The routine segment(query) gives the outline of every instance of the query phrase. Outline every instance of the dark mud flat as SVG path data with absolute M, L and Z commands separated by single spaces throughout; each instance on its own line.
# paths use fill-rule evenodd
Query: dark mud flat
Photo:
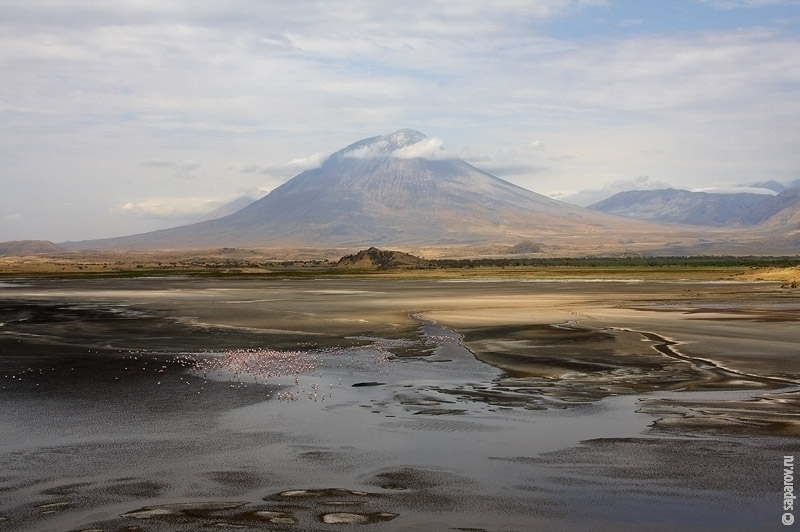
M 796 324 L 799 299 L 767 283 L 625 283 L 331 279 L 296 281 L 164 279 L 5 282 L 0 288 L 0 530 L 58 531 L 294 530 L 739 530 L 781 530 L 782 457 L 798 453 Z

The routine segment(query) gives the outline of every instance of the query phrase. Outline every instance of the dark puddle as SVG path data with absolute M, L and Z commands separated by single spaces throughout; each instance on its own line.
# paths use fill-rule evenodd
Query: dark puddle
M 203 528 L 210 526 L 217 528 L 249 528 L 267 524 L 283 526 L 297 525 L 306 526 L 313 522 L 328 524 L 365 525 L 389 521 L 399 517 L 397 513 L 375 509 L 375 502 L 381 499 L 381 495 L 364 491 L 336 488 L 286 490 L 264 497 L 265 506 L 261 505 L 254 507 L 245 502 L 208 502 L 182 503 L 148 506 L 120 515 L 124 519 L 164 522 L 173 526 L 188 525 Z

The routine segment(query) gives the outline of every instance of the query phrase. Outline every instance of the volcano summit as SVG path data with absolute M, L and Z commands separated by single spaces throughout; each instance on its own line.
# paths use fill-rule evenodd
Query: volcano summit
M 318 168 L 302 172 L 259 200 L 228 216 L 191 225 L 124 237 L 67 244 L 71 247 L 109 249 L 201 248 L 228 246 L 247 247 L 359 247 L 377 245 L 427 246 L 500 242 L 516 243 L 521 240 L 545 238 L 549 235 L 584 234 L 599 231 L 613 231 L 626 223 L 619 218 L 562 203 L 512 184 L 477 168 L 447 153 L 436 140 L 410 129 L 402 129 L 390 134 L 364 139 L 330 155 Z

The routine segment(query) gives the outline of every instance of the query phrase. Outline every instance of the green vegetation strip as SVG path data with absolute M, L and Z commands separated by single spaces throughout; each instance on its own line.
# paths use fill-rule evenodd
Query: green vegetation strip
M 650 257 L 515 258 L 442 259 L 426 261 L 424 265 L 414 266 L 407 265 L 391 268 L 339 268 L 326 261 L 287 261 L 254 263 L 250 261 L 241 264 L 229 259 L 221 263 L 209 261 L 201 265 L 172 264 L 159 266 L 138 264 L 120 265 L 113 269 L 97 269 L 97 265 L 84 264 L 68 266 L 62 263 L 59 271 L 28 271 L 15 269 L 0 273 L 0 278 L 23 277 L 86 278 L 134 278 L 158 276 L 222 277 L 231 278 L 303 278 L 374 276 L 393 277 L 513 277 L 520 276 L 542 278 L 575 277 L 665 279 L 685 278 L 702 279 L 715 279 L 728 278 L 760 269 L 800 267 L 800 256 L 665 256 Z
M 713 267 L 791 267 L 800 265 L 800 257 L 795 256 L 664 256 L 662 257 L 618 257 L 542 258 L 491 258 L 469 259 L 442 259 L 430 261 L 432 267 L 441 268 L 506 267 L 522 266 L 543 267 L 622 268 L 628 268 L 657 267 L 662 268 L 679 267 L 683 268 L 692 267 L 708 268 Z

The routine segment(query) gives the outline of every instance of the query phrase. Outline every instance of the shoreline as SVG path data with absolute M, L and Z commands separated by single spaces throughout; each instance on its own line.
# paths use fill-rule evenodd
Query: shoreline
M 199 250 L 107 251 L 80 251 L 50 254 L 20 255 L 0 255 L 0 279 L 71 278 L 79 279 L 108 278 L 174 277 L 263 279 L 276 278 L 305 278 L 323 276 L 339 278 L 369 277 L 422 279 L 527 278 L 535 279 L 656 280 L 732 280 L 780 282 L 788 289 L 797 288 L 800 278 L 800 257 L 796 256 L 600 256 L 552 257 L 535 255 L 447 258 L 441 256 L 441 251 L 425 250 L 429 255 L 425 266 L 398 266 L 385 268 L 367 264 L 362 267 L 337 267 L 337 261 L 352 249 L 314 250 L 277 250 L 224 248 Z

